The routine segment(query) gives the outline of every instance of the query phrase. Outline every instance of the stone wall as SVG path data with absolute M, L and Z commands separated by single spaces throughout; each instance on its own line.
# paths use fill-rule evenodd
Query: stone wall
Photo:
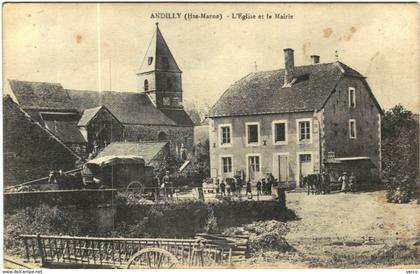
M 335 157 L 356 157 L 361 156 L 370 157 L 378 168 L 380 167 L 380 120 L 381 118 L 379 110 L 376 105 L 365 84 L 361 79 L 346 77 L 341 80 L 325 106 L 323 114 L 323 134 L 325 137 L 325 142 L 323 145 L 323 157 L 327 157 L 327 152 L 334 152 Z M 353 86 L 356 90 L 356 108 L 349 108 L 348 88 Z M 349 119 L 356 119 L 356 126 L 357 138 L 353 139 L 349 138 Z
M 171 153 L 176 153 L 180 148 L 182 143 L 187 149 L 191 149 L 193 145 L 193 138 L 194 136 L 193 127 L 171 126 L 147 125 L 129 125 L 125 124 L 124 127 L 124 139 L 128 141 L 169 141 Z

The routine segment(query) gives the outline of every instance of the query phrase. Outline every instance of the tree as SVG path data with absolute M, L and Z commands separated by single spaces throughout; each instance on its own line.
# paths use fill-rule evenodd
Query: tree
M 400 105 L 396 105 L 385 113 L 382 122 L 382 161 L 383 173 L 388 189 L 388 194 L 387 196 L 389 201 L 407 201 L 407 198 L 402 198 L 394 199 L 396 194 L 400 196 L 408 195 L 408 200 L 415 195 L 416 181 L 419 174 L 419 126 L 418 121 L 413 113 Z

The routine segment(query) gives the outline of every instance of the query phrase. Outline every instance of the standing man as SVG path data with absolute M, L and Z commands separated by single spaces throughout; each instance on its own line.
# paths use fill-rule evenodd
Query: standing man
M 248 195 L 251 195 L 247 197 L 250 199 L 252 199 L 251 185 L 251 181 L 249 179 L 246 184 L 246 195 L 250 194 Z
M 267 186 L 266 184 L 267 190 L 267 194 L 270 195 L 272 194 L 272 188 L 274 176 L 273 178 L 271 174 L 270 174 L 267 179 Z
M 262 192 L 265 196 L 267 193 L 267 188 L 266 179 L 264 178 L 262 178 Z
M 256 184 L 257 193 L 257 197 L 258 196 L 262 194 L 262 184 L 260 180 L 258 180 Z
M 163 176 L 162 181 L 162 187 L 164 191 L 164 196 L 167 197 L 168 197 L 170 184 L 170 174 L 168 169 L 165 173 L 165 176 Z
M 221 195 L 224 196 L 226 196 L 226 185 L 223 179 L 222 180 L 220 184 Z

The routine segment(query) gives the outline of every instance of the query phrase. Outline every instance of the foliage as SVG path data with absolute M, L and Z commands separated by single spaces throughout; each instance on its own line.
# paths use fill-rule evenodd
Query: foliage
M 194 182 L 198 182 L 201 186 L 202 181 L 210 176 L 210 161 L 209 146 L 209 142 L 207 139 L 204 144 L 200 143 L 194 146 L 193 151 L 193 156 L 191 161 L 191 165 L 186 171 L 186 176 L 189 177 L 194 178 Z
M 204 229 L 205 232 L 208 233 L 218 233 L 219 231 L 218 222 L 217 224 L 217 219 L 214 215 L 214 211 L 211 209 L 208 215 Z
M 415 197 L 415 193 L 416 183 L 413 179 L 408 176 L 400 176 L 396 177 L 391 177 L 384 181 L 387 185 L 387 189 L 386 198 L 388 202 L 397 203 L 407 203 L 410 201 L 411 197 Z
M 382 163 L 383 173 L 388 192 L 388 201 L 393 202 L 408 202 L 411 198 L 415 197 L 415 181 L 418 177 L 419 173 L 419 127 L 418 122 L 412 112 L 407 110 L 402 105 L 397 105 L 386 112 L 382 120 Z
M 87 216 L 87 212 L 82 209 L 75 209 L 71 210 L 65 209 L 61 209 L 56 206 L 52 207 L 44 204 L 34 208 L 28 207 L 9 214 L 5 214 L 4 221 L 4 245 L 6 250 L 13 255 L 18 254 L 22 255 L 24 251 L 19 235 L 24 234 L 31 234 L 58 235 L 62 234 L 69 235 L 84 235 L 93 234 L 96 228 L 91 222 L 89 217 Z

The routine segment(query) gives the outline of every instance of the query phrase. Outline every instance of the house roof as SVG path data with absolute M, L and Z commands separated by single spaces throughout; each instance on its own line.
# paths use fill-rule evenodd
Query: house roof
M 97 157 L 114 156 L 122 156 L 133 155 L 140 156 L 148 163 L 154 159 L 157 155 L 169 142 L 113 142 L 107 146 L 99 153 Z
M 144 73 L 154 71 L 161 71 L 182 73 L 178 66 L 158 26 L 156 23 L 156 30 L 153 35 L 151 42 L 150 42 L 146 53 L 142 61 L 140 69 L 138 73 Z
M 176 113 L 176 117 L 172 120 L 161 111 L 157 109 L 150 99 L 147 94 L 136 92 L 127 92 L 105 91 L 101 92 L 84 90 L 77 90 L 65 89 L 59 84 L 34 82 L 15 80 L 9 80 L 11 90 L 22 108 L 35 113 L 30 113 L 36 115 L 36 112 L 45 110 L 66 111 L 76 110 L 82 112 L 87 109 L 97 108 L 103 105 L 123 124 L 161 125 L 170 126 L 174 126 L 178 125 L 174 120 L 187 124 L 183 109 Z
M 321 109 L 338 82 L 343 76 L 358 77 L 364 79 L 364 76 L 341 62 L 335 62 L 329 63 L 295 67 L 294 72 L 294 83 L 290 86 L 284 86 L 284 69 L 251 73 L 233 84 L 225 92 L 212 108 L 208 117 L 245 115 L 313 111 Z
M 85 143 L 87 142 L 81 133 L 77 125 L 79 121 L 64 121 L 48 120 L 44 120 L 44 125 L 45 123 L 46 128 L 59 138 L 65 143 L 69 144 L 70 143 L 74 143 L 78 144 Z
M 103 106 L 98 106 L 98 107 L 87 109 L 84 110 L 82 116 L 79 121 L 77 125 L 80 126 L 87 126 L 90 122 L 96 115 Z
M 28 121 L 34 124 L 44 131 L 45 132 L 47 136 L 54 140 L 58 143 L 68 151 L 77 159 L 81 159 L 81 157 L 77 154 L 69 147 L 64 143 L 62 139 L 59 138 L 59 137 L 49 130 L 41 125 L 40 123 L 36 121 L 27 113 L 16 103 L 14 102 L 10 96 L 7 96 L 3 97 L 3 104 L 10 104 L 17 108 L 20 112 L 22 112 Z
M 44 108 L 63 109 L 68 108 L 71 104 L 71 99 L 63 88 L 61 84 L 57 83 L 35 82 L 15 80 L 9 80 L 10 87 L 18 101 L 19 105 L 24 109 L 29 108 Z
M 89 109 L 85 109 L 83 112 L 83 114 L 78 123 L 78 126 L 88 126 L 92 120 L 96 117 L 99 112 L 104 111 L 108 112 L 112 117 L 120 123 L 118 119 L 103 105 L 101 106 Z

